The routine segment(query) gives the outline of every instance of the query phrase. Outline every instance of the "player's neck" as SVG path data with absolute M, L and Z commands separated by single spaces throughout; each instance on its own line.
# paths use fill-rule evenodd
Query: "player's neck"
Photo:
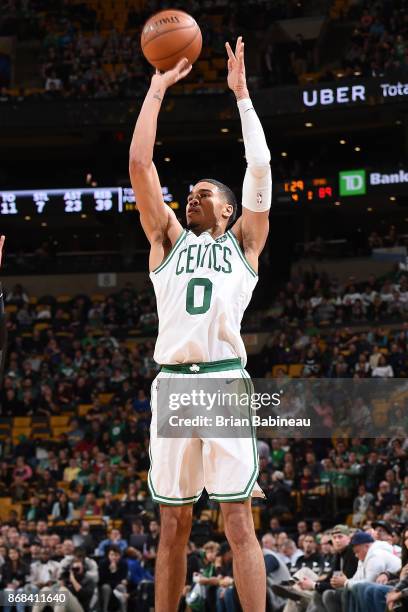
M 210 234 L 210 236 L 214 239 L 216 239 L 226 233 L 226 227 L 215 226 L 213 227 L 207 228 L 189 227 L 188 229 L 194 233 L 197 237 L 206 232 Z

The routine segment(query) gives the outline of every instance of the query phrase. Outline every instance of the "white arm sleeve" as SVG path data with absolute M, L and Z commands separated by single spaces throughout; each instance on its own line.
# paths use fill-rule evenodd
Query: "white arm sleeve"
M 247 167 L 243 185 L 242 206 L 254 212 L 261 212 L 269 210 L 271 205 L 272 191 L 272 183 L 270 163 L 270 152 L 267 145 L 264 132 L 262 126 L 258 117 L 249 98 L 245 98 L 237 102 L 241 120 Z

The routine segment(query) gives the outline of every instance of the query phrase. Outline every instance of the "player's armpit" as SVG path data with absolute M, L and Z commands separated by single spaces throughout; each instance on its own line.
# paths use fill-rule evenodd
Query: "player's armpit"
M 173 245 L 181 233 L 182 228 L 174 213 L 164 202 L 159 178 L 155 166 L 153 162 L 147 165 L 140 163 L 131 156 L 129 162 L 129 170 L 132 187 L 134 191 L 136 200 L 137 208 L 140 214 L 141 222 L 144 231 L 150 243 L 163 243 L 168 240 Z

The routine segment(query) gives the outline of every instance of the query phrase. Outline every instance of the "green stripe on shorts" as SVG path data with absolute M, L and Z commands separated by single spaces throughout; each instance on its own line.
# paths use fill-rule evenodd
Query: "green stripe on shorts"
M 242 368 L 241 360 L 239 357 L 230 359 L 208 362 L 191 363 L 181 364 L 166 364 L 161 366 L 161 372 L 169 373 L 190 374 L 200 374 L 240 369 Z

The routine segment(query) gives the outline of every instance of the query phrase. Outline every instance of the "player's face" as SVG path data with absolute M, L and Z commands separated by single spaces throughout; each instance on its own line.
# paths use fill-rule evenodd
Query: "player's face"
M 186 215 L 188 227 L 193 230 L 204 231 L 224 223 L 226 224 L 231 213 L 232 206 L 226 203 L 221 193 L 216 185 L 206 182 L 199 182 L 193 188 L 187 199 L 187 204 Z

